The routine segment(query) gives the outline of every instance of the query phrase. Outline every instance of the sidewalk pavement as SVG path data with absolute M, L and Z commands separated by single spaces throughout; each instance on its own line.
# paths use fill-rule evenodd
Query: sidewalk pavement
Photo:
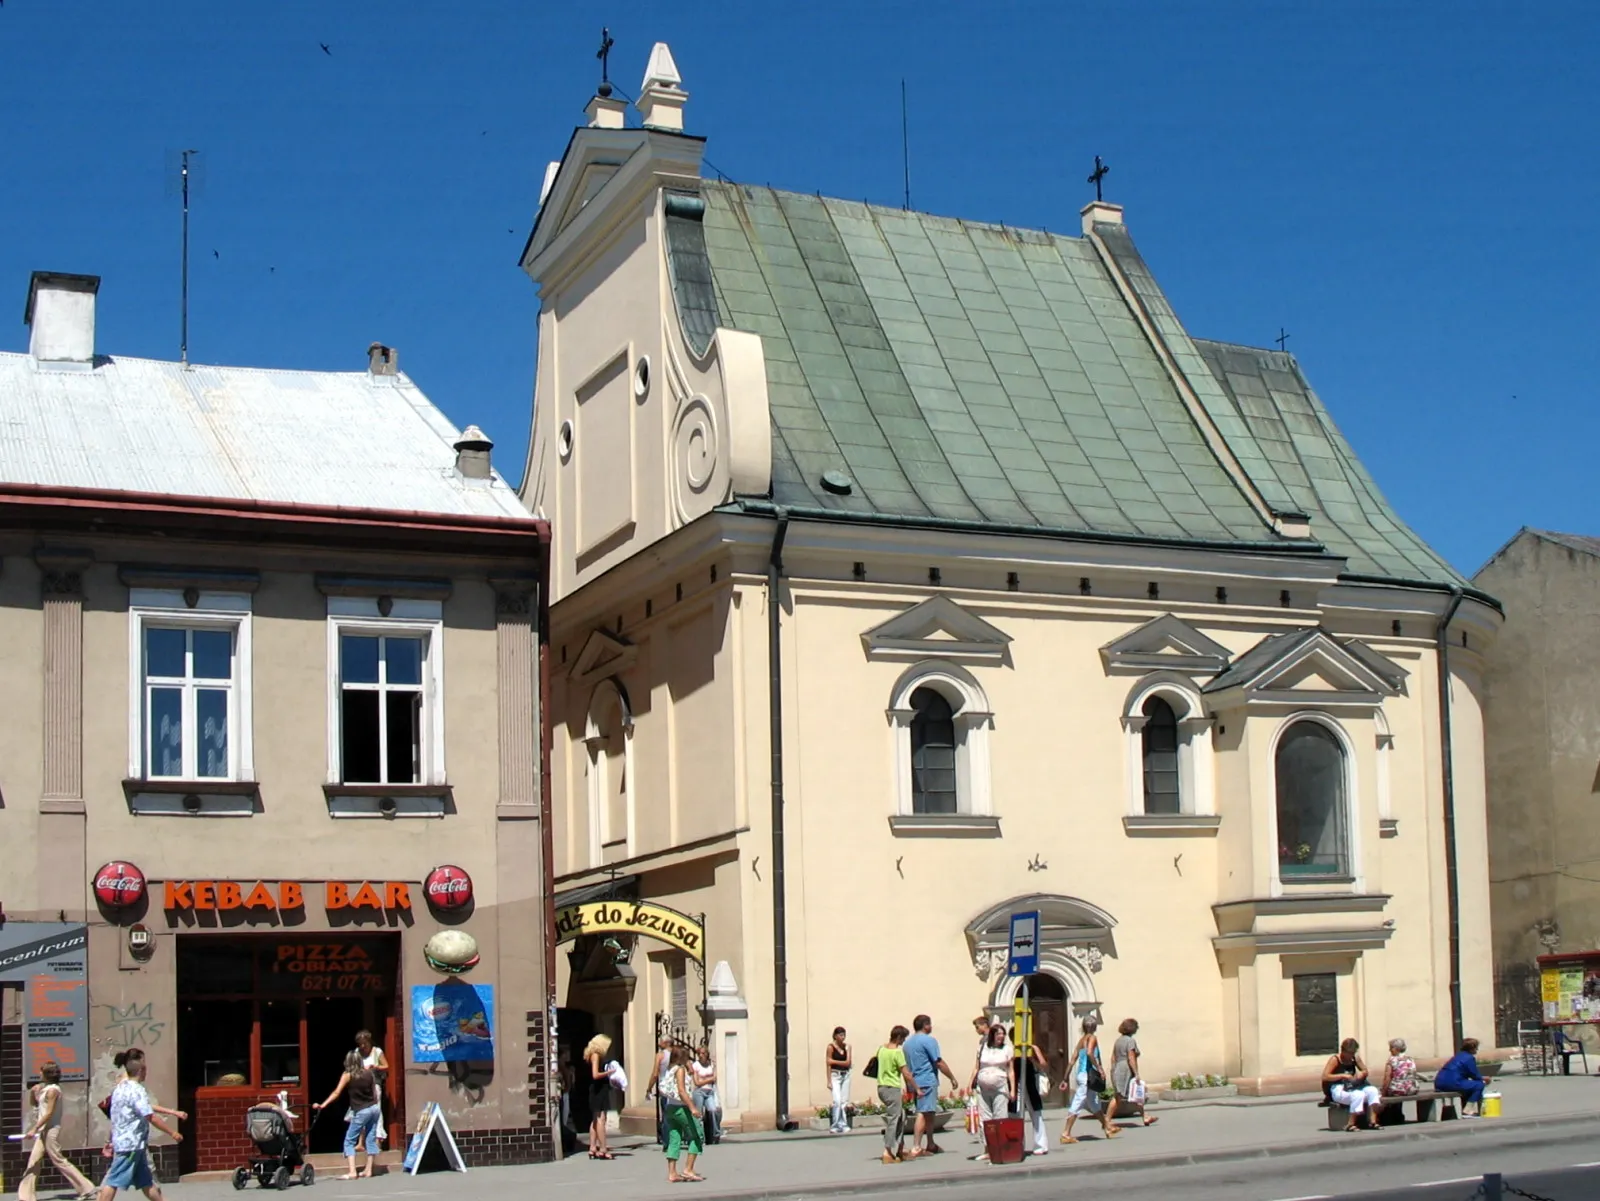
M 465 1179 L 450 1172 L 401 1179 L 407 1197 L 523 1198 L 531 1187 L 547 1198 L 583 1200 L 590 1192 L 627 1196 L 631 1201 L 691 1197 L 773 1198 L 974 1182 L 984 1176 L 1134 1169 L 1324 1151 L 1337 1146 L 1410 1139 L 1470 1137 L 1508 1128 L 1600 1121 L 1600 1081 L 1592 1077 L 1509 1077 L 1492 1082 L 1503 1095 L 1503 1118 L 1414 1124 L 1354 1135 L 1328 1131 L 1316 1095 L 1151 1105 L 1155 1126 L 1128 1125 L 1113 1141 L 1102 1138 L 1097 1121 L 1079 1119 L 1077 1145 L 1058 1146 L 1063 1111 L 1047 1113 L 1050 1153 L 1013 1166 L 982 1165 L 967 1158 L 978 1151 L 977 1140 L 957 1127 L 940 1136 L 947 1153 L 897 1165 L 882 1165 L 881 1128 L 873 1118 L 847 1136 L 808 1132 L 735 1135 L 708 1149 L 696 1167 L 708 1180 L 700 1185 L 668 1185 L 661 1150 L 645 1137 L 621 1136 L 611 1141 L 618 1158 L 610 1162 L 590 1161 L 581 1149 L 576 1157 L 551 1165 L 476 1169 Z M 317 1186 L 319 1199 L 383 1197 L 395 1192 L 395 1175 L 352 1184 L 321 1176 Z M 233 1195 L 230 1185 L 206 1182 L 181 1185 L 182 1201 Z

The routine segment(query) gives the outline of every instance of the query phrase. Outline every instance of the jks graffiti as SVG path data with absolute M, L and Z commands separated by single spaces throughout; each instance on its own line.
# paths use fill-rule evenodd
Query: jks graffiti
M 133 1003 L 123 1006 L 113 1004 L 97 1005 L 104 1015 L 102 1023 L 107 1041 L 120 1046 L 149 1046 L 160 1042 L 168 1025 L 167 1021 L 156 1019 L 153 1001 L 141 1004 Z

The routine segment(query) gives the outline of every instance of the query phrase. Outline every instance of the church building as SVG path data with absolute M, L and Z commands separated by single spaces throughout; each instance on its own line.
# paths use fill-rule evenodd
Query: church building
M 522 496 L 551 526 L 552 749 L 560 1042 L 574 1057 L 593 1031 L 610 1033 L 640 1086 L 659 1034 L 712 1044 L 730 1120 L 748 1129 L 806 1119 L 828 1099 L 823 1044 L 843 1024 L 861 1065 L 894 1025 L 928 1012 L 958 1075 L 967 1070 L 971 1019 L 1009 1011 L 1024 979 L 1006 974 L 1010 916 L 1039 912 L 1039 964 L 1028 985 L 1056 1080 L 1082 1016 L 1139 1019 L 1148 1078 L 1221 1073 L 1250 1093 L 1307 1088 L 1343 1036 L 1375 1048 L 1400 1035 L 1423 1060 L 1446 1057 L 1462 1034 L 1493 1039 L 1480 669 L 1502 616 L 1393 512 L 1291 354 L 1191 336 L 1140 255 L 1119 205 L 1094 201 L 1071 236 L 708 179 L 671 51 L 656 45 L 632 116 L 604 84 L 546 183 L 522 264 L 541 296 L 534 434 Z

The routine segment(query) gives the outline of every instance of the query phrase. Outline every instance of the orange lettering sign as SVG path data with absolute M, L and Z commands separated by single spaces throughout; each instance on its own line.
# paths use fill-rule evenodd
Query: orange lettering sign
M 166 881 L 164 888 L 164 907 L 168 909 L 179 908 L 191 908 L 193 904 L 191 889 L 188 882 L 176 881 Z
M 83 986 L 81 981 L 64 980 L 36 975 L 29 983 L 29 1013 L 31 1018 L 72 1018 L 71 1001 L 51 999 L 54 995 L 68 993 Z
M 411 909 L 411 904 L 407 883 L 390 881 L 385 884 L 384 907 L 388 909 Z
M 362 882 L 359 888 L 351 898 L 350 903 L 351 907 L 381 909 L 383 906 L 379 894 L 370 882 Z
M 279 886 L 279 908 L 284 910 L 297 909 L 303 907 L 304 902 L 302 886 L 298 882 L 290 881 L 280 881 Z
M 351 899 L 347 885 L 342 882 L 330 881 L 326 885 L 326 907 L 330 910 L 343 909 L 351 906 Z
M 257 882 L 243 902 L 244 906 L 248 908 L 258 908 L 271 909 L 275 906 L 271 892 L 263 883 Z
M 193 908 L 197 910 L 215 910 L 215 882 L 209 881 L 195 881 L 193 885 Z
M 226 881 L 217 883 L 217 909 L 228 910 L 239 908 L 243 903 L 241 886 L 237 882 Z

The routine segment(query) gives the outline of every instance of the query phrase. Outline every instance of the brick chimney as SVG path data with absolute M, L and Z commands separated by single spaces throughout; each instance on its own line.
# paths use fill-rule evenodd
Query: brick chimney
M 93 367 L 96 298 L 100 282 L 99 276 L 39 271 L 32 273 L 24 320 L 30 328 L 30 353 L 37 362 L 66 367 L 89 369 Z

